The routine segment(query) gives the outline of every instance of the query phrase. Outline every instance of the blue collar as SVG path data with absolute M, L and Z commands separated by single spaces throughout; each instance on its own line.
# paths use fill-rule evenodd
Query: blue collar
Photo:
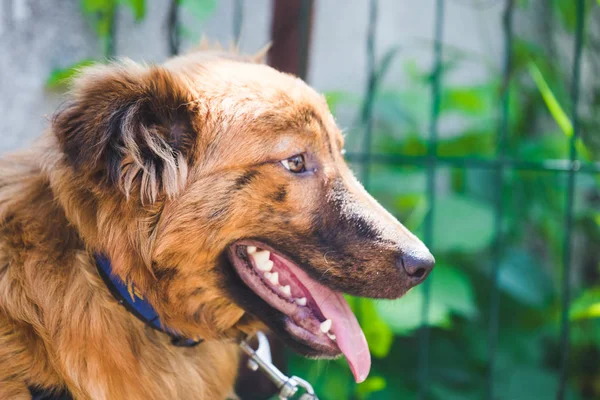
M 132 282 L 124 283 L 118 276 L 113 273 L 110 260 L 105 256 L 101 254 L 95 253 L 94 256 L 99 273 L 112 294 L 118 301 L 122 305 L 131 313 L 147 325 L 170 336 L 172 344 L 177 346 L 188 347 L 194 346 L 202 342 L 202 339 L 196 340 L 189 338 L 182 337 L 163 325 L 156 311 L 152 306 L 137 289 Z

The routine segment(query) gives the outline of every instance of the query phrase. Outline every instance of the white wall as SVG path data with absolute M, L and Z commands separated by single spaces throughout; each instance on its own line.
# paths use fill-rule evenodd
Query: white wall
M 101 57 L 100 46 L 88 22 L 84 20 L 79 9 L 80 0 L 0 0 L 0 152 L 25 146 L 47 126 L 47 118 L 64 99 L 63 95 L 48 92 L 43 85 L 53 68 L 67 66 L 84 58 Z M 366 36 L 369 4 L 367 0 L 316 0 L 315 19 L 308 81 L 319 90 L 343 90 L 359 94 L 363 92 L 366 80 Z M 498 66 L 502 50 L 500 24 L 503 2 L 476 2 L 470 0 L 446 1 L 444 38 L 447 48 L 465 52 L 480 60 L 465 66 L 452 75 L 452 80 L 463 83 L 482 81 L 490 71 L 486 64 Z M 385 83 L 389 87 L 401 87 L 407 83 L 401 66 L 408 60 L 413 59 L 423 68 L 430 68 L 435 0 L 380 0 L 376 47 L 378 58 L 393 46 L 400 46 L 400 52 Z M 149 62 L 160 62 L 168 56 L 166 28 L 167 0 L 148 0 L 147 17 L 140 23 L 135 23 L 130 10 L 124 9 L 119 12 L 116 47 L 118 55 Z M 241 47 L 248 52 L 256 51 L 269 41 L 271 1 L 267 0 L 245 0 L 243 33 Z M 219 0 L 219 5 L 213 16 L 203 24 L 195 23 L 190 16 L 183 16 L 183 20 L 197 33 L 204 32 L 211 38 L 227 43 L 231 40 L 233 28 L 233 0 Z M 471 7 L 478 3 L 486 3 L 486 7 Z

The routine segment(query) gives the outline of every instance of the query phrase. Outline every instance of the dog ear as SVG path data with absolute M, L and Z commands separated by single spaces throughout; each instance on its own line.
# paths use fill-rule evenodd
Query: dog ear
M 178 79 L 172 72 L 160 67 L 142 67 L 131 62 L 116 65 L 95 67 L 84 71 L 75 82 L 73 93 L 75 99 L 55 115 L 53 123 L 53 130 L 68 161 L 78 172 L 86 174 L 95 180 L 119 187 L 128 198 L 138 193 L 142 202 L 154 202 L 162 194 L 171 197 L 178 193 L 186 181 L 188 165 L 196 142 L 196 134 L 193 126 L 194 102 L 193 92 L 182 79 Z
M 251 57 L 251 61 L 258 64 L 266 64 L 267 62 L 267 56 L 272 46 L 272 42 L 269 42 L 258 51 L 254 54 Z
M 248 55 L 241 53 L 238 45 L 232 42 L 228 47 L 224 47 L 218 42 L 211 42 L 207 37 L 203 35 L 198 45 L 188 50 L 188 54 L 202 55 L 205 59 L 218 58 L 227 59 L 257 64 L 266 64 L 268 52 L 272 46 L 271 42 L 268 43 L 254 54 Z

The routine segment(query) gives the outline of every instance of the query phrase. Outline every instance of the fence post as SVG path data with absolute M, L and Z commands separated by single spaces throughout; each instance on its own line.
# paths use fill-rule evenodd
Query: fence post
M 513 35 L 512 26 L 513 20 L 514 0 L 507 0 L 503 15 L 504 53 L 502 85 L 501 114 L 499 128 L 497 134 L 496 166 L 495 171 L 495 226 L 493 256 L 491 272 L 490 305 L 490 318 L 488 330 L 488 354 L 486 399 L 490 400 L 494 399 L 494 384 L 495 358 L 499 321 L 499 304 L 500 300 L 498 284 L 498 276 L 504 247 L 503 242 L 503 232 L 502 228 L 504 212 L 503 198 L 504 194 L 504 170 L 509 117 L 510 86 L 512 63 L 512 45 Z
M 272 46 L 269 52 L 269 64 L 277 70 L 294 74 L 305 80 L 306 80 L 308 65 L 308 50 L 310 43 L 312 23 L 313 0 L 275 0 L 273 4 L 273 11 L 271 33 Z
M 375 97 L 376 70 L 375 41 L 376 43 L 376 30 L 378 14 L 378 0 L 371 0 L 369 3 L 369 16 L 367 30 L 366 52 L 367 54 L 367 89 L 361 111 L 361 122 L 365 129 L 365 133 L 363 143 L 363 151 L 364 157 L 361 167 L 361 180 L 365 188 L 368 189 L 370 181 L 370 169 L 372 162 L 372 140 L 373 122 L 372 115 Z
M 574 58 L 572 68 L 571 93 L 571 114 L 573 133 L 570 139 L 570 167 L 567 173 L 567 186 L 566 203 L 565 224 L 566 228 L 563 246 L 562 302 L 561 319 L 561 358 L 559 387 L 557 393 L 557 400 L 564 400 L 568 377 L 568 371 L 570 344 L 569 339 L 570 333 L 569 312 L 571 297 L 571 243 L 573 224 L 573 213 L 575 193 L 576 173 L 581 168 L 578 161 L 576 146 L 580 131 L 578 113 L 581 58 L 583 43 L 585 8 L 584 0 L 577 0 L 576 34 L 574 48 Z
M 180 48 L 179 21 L 178 11 L 179 9 L 179 0 L 171 0 L 168 13 L 167 20 L 167 31 L 169 48 L 169 52 L 171 56 L 178 55 Z
M 431 89 L 432 97 L 429 136 L 426 161 L 427 169 L 427 188 L 428 210 L 424 223 L 424 242 L 431 249 L 434 244 L 433 239 L 436 191 L 435 186 L 436 182 L 437 154 L 438 122 L 440 112 L 441 96 L 441 85 L 443 58 L 442 52 L 443 48 L 442 40 L 444 24 L 444 0 L 436 0 L 434 27 L 434 63 L 431 78 Z M 422 284 L 423 296 L 423 302 L 421 312 L 421 324 L 419 336 L 418 387 L 418 399 L 426 399 L 428 390 L 429 356 L 429 333 L 428 318 L 431 294 L 431 277 Z

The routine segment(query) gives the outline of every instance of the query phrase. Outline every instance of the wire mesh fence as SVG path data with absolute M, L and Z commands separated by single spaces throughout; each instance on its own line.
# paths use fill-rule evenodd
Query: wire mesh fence
M 502 199 L 505 191 L 505 174 L 511 170 L 543 172 L 563 175 L 566 183 L 562 261 L 560 337 L 560 373 L 556 399 L 564 400 L 568 376 L 569 354 L 569 312 L 571 300 L 572 240 L 576 179 L 579 174 L 600 174 L 600 163 L 579 161 L 576 145 L 580 134 L 578 112 L 581 65 L 584 31 L 585 7 L 584 0 L 577 0 L 572 71 L 570 95 L 571 101 L 570 115 L 573 125 L 573 133 L 569 140 L 569 158 L 563 160 L 551 159 L 539 161 L 522 160 L 507 156 L 507 139 L 509 131 L 509 115 L 510 85 L 513 57 L 514 36 L 513 27 L 515 0 L 505 0 L 502 22 L 503 41 L 502 88 L 497 104 L 500 115 L 496 138 L 496 149 L 494 158 L 443 156 L 438 153 L 438 131 L 441 97 L 444 90 L 443 73 L 445 0 L 435 0 L 435 15 L 433 29 L 433 63 L 430 73 L 431 100 L 427 150 L 425 155 L 377 154 L 372 151 L 373 131 L 373 108 L 378 88 L 376 72 L 376 35 L 378 20 L 378 0 L 370 0 L 366 44 L 367 88 L 361 110 L 361 123 L 364 128 L 362 144 L 363 151 L 347 154 L 347 159 L 361 168 L 361 177 L 365 187 L 369 188 L 372 165 L 418 166 L 426 169 L 426 193 L 428 208 L 424 222 L 423 239 L 435 255 L 436 248 L 434 237 L 434 221 L 436 198 L 436 178 L 438 169 L 448 167 L 493 171 L 494 203 L 494 233 L 489 292 L 490 298 L 487 345 L 487 380 L 485 388 L 485 399 L 498 398 L 499 394 L 494 385 L 498 331 L 504 321 L 500 320 L 498 278 L 504 243 L 502 223 L 505 211 Z M 427 398 L 430 384 L 429 367 L 430 338 L 428 321 L 431 286 L 428 279 L 424 284 L 424 300 L 421 311 L 421 327 L 419 333 L 418 381 L 418 398 Z M 299 30 L 297 45 L 299 64 L 296 70 L 299 76 L 305 77 L 310 38 L 309 28 L 313 5 L 313 0 L 299 0 L 298 21 L 288 22 L 298 24 Z M 172 54 L 178 53 L 180 40 L 177 25 L 177 10 L 179 1 L 173 0 L 169 25 L 170 46 Z M 243 0 L 235 0 L 233 11 L 234 15 L 233 36 L 237 42 L 241 35 L 243 20 Z
M 562 137 L 565 150 L 560 157 L 523 157 L 511 147 L 511 140 L 520 140 L 511 121 L 515 110 L 510 106 L 524 86 L 516 77 L 520 42 L 518 18 L 524 3 L 533 4 L 536 0 L 430 0 L 422 10 L 432 6 L 433 17 L 429 28 L 433 41 L 421 47 L 432 57 L 426 73 L 427 97 L 425 123 L 417 126 L 424 145 L 419 151 L 405 152 L 398 146 L 389 151 L 380 151 L 377 102 L 386 90 L 381 75 L 381 65 L 389 62 L 388 53 L 378 59 L 380 39 L 377 33 L 390 32 L 380 28 L 394 18 L 386 18 L 385 7 L 392 3 L 373 0 L 352 3 L 366 5 L 364 15 L 357 11 L 351 16 L 363 19 L 367 29 L 356 45 L 365 51 L 365 63 L 366 83 L 357 106 L 356 148 L 346 154 L 347 160 L 356 168 L 364 186 L 374 192 L 379 172 L 385 168 L 418 172 L 420 194 L 424 193 L 425 205 L 419 233 L 434 255 L 440 254 L 439 226 L 434 222 L 446 209 L 440 205 L 448 172 L 481 173 L 486 179 L 486 194 L 477 199 L 492 205 L 491 238 L 484 250 L 486 259 L 481 268 L 486 274 L 478 286 L 485 286 L 486 300 L 478 305 L 485 317 L 475 322 L 483 327 L 485 360 L 468 371 L 477 375 L 477 398 L 495 399 L 507 398 L 498 378 L 502 373 L 502 328 L 515 322 L 502 311 L 508 297 L 502 287 L 503 261 L 512 244 L 505 221 L 515 212 L 506 198 L 515 187 L 515 174 L 523 186 L 530 183 L 517 174 L 529 173 L 549 185 L 559 184 L 557 206 L 545 215 L 556 220 L 558 240 L 544 244 L 553 247 L 552 267 L 559 272 L 557 296 L 551 299 L 560 305 L 557 315 L 546 318 L 554 326 L 552 355 L 557 358 L 546 364 L 557 384 L 553 394 L 559 400 L 571 398 L 576 381 L 577 344 L 572 314 L 577 285 L 578 269 L 576 244 L 578 240 L 577 203 L 583 199 L 578 188 L 586 178 L 595 177 L 596 193 L 600 179 L 600 162 L 583 154 L 579 146 L 586 135 L 587 100 L 579 91 L 586 93 L 588 82 L 582 83 L 584 43 L 587 57 L 596 50 L 587 40 L 595 30 L 591 23 L 586 29 L 585 22 L 599 6 L 593 0 L 538 0 L 554 12 L 557 4 L 576 5 L 569 17 L 574 29 L 561 37 L 561 44 L 569 53 L 569 68 L 567 80 L 569 88 L 563 95 L 572 132 Z M 491 130 L 491 150 L 471 151 L 453 155 L 444 150 L 444 96 L 452 90 L 446 68 L 454 50 L 450 33 L 459 28 L 452 25 L 452 9 L 458 5 L 501 8 L 501 20 L 494 23 L 501 35 L 502 50 L 500 68 L 495 71 L 493 109 L 497 116 Z M 310 49 L 312 21 L 315 8 L 329 0 L 272 0 L 263 10 L 280 7 L 287 8 L 280 15 L 280 26 L 271 30 L 274 47 L 279 54 L 273 65 L 306 79 Z M 432 282 L 440 268 L 418 289 L 424 300 L 418 304 L 419 328 L 410 332 L 410 343 L 415 345 L 408 362 L 416 372 L 410 378 L 410 392 L 420 398 L 447 398 L 430 390 L 436 382 L 436 326 L 430 319 L 437 288 Z M 153 25 L 167 41 L 169 54 L 175 55 L 197 38 L 186 34 L 186 4 L 201 4 L 200 0 L 168 0 Z M 239 43 L 245 29 L 252 29 L 251 1 L 231 0 L 225 13 L 232 13 L 224 28 L 234 44 Z M 109 59 L 119 55 L 119 45 L 128 34 L 126 26 L 115 22 L 116 4 L 135 2 L 95 1 L 109 5 L 106 42 L 102 46 L 102 56 Z M 278 43 L 281 25 L 286 28 L 290 41 Z M 403 190 L 403 181 L 388 180 L 387 184 Z M 596 358 L 592 379 L 598 380 L 600 369 Z M 598 398 L 600 384 L 590 396 L 580 398 Z M 327 15 L 324 21 L 336 23 L 336 15 Z M 528 202 L 527 192 L 523 192 L 519 201 Z M 596 272 L 593 283 L 597 285 L 600 272 Z M 357 68 L 340 63 L 339 68 Z M 600 228 L 600 212 L 596 224 Z M 598 349 L 596 337 L 594 352 Z
M 371 107 L 367 107 L 368 113 L 365 123 L 365 154 L 351 154 L 350 158 L 355 162 L 370 164 L 374 162 L 425 165 L 427 172 L 427 197 L 429 206 L 424 228 L 424 240 L 435 255 L 435 245 L 433 237 L 436 189 L 436 170 L 440 164 L 468 168 L 482 168 L 494 170 L 495 176 L 495 233 L 491 280 L 491 305 L 488 335 L 488 374 L 486 392 L 486 399 L 496 398 L 494 386 L 495 353 L 499 323 L 498 273 L 503 247 L 502 229 L 503 211 L 504 172 L 507 168 L 564 173 L 567 181 L 567 192 L 564 227 L 562 292 L 560 381 L 556 399 L 564 399 L 568 373 L 569 345 L 569 322 L 571 262 L 571 247 L 576 174 L 584 172 L 596 173 L 600 171 L 597 164 L 583 164 L 578 161 L 576 146 L 579 135 L 579 127 L 577 111 L 578 106 L 585 9 L 583 0 L 577 0 L 576 30 L 571 85 L 571 116 L 573 123 L 573 134 L 570 139 L 570 160 L 540 162 L 536 163 L 506 158 L 506 141 L 508 126 L 509 103 L 513 38 L 514 0 L 506 0 L 503 18 L 504 55 L 501 99 L 498 106 L 501 110 L 500 125 L 497 130 L 497 141 L 496 157 L 492 159 L 441 157 L 437 155 L 437 142 L 441 92 L 443 88 L 441 73 L 443 58 L 443 46 L 444 0 L 436 0 L 433 49 L 434 61 L 431 73 L 431 87 L 432 97 L 428 148 L 426 156 L 406 156 L 372 155 L 370 146 L 372 132 Z M 429 385 L 428 370 L 429 341 L 427 316 L 431 292 L 430 281 L 425 281 L 419 351 L 419 398 L 426 398 Z M 367 45 L 370 82 L 368 86 L 367 102 L 372 103 L 374 87 L 371 83 L 374 78 L 373 66 L 374 56 L 373 46 L 377 12 L 377 0 L 372 0 Z M 369 176 L 367 167 L 363 180 L 368 188 Z
M 577 0 L 576 30 L 571 85 L 571 118 L 573 122 L 573 133 L 570 139 L 570 159 L 559 162 L 553 161 L 534 163 L 506 158 L 506 142 L 509 112 L 509 81 L 511 77 L 511 57 L 513 49 L 513 34 L 514 0 L 506 0 L 503 19 L 504 50 L 502 95 L 498 106 L 501 110 L 500 126 L 498 127 L 496 157 L 491 160 L 468 158 L 438 157 L 436 149 L 438 124 L 442 86 L 441 76 L 443 44 L 444 0 L 436 0 L 433 53 L 434 61 L 431 73 L 431 86 L 432 98 L 428 148 L 426 157 L 374 156 L 370 151 L 371 122 L 368 114 L 365 133 L 365 154 L 352 154 L 355 162 L 371 164 L 375 158 L 376 162 L 426 165 L 427 171 L 427 195 L 429 207 L 425 222 L 424 241 L 435 254 L 435 244 L 433 240 L 433 221 L 436 191 L 435 183 L 436 171 L 440 163 L 453 166 L 492 169 L 495 173 L 495 233 L 490 293 L 491 305 L 488 338 L 488 374 L 486 392 L 486 399 L 495 399 L 494 382 L 495 356 L 499 319 L 498 273 L 503 246 L 502 224 L 503 212 L 504 170 L 508 168 L 565 173 L 567 182 L 567 193 L 564 226 L 562 291 L 560 380 L 556 399 L 564 399 L 568 375 L 569 345 L 569 311 L 571 296 L 571 248 L 573 224 L 573 208 L 577 173 L 587 172 L 596 173 L 600 171 L 597 164 L 583 164 L 578 161 L 576 146 L 579 135 L 578 106 L 585 9 L 583 0 Z M 430 281 L 425 281 L 420 338 L 419 377 L 419 398 L 427 397 L 429 340 L 427 319 L 429 300 L 431 296 Z M 369 65 L 373 63 L 372 36 L 375 32 L 377 0 L 372 0 L 368 43 Z M 369 84 L 368 100 L 374 98 L 373 85 Z M 368 185 L 368 169 L 363 181 Z M 370 66 L 370 75 L 373 80 L 373 70 Z

